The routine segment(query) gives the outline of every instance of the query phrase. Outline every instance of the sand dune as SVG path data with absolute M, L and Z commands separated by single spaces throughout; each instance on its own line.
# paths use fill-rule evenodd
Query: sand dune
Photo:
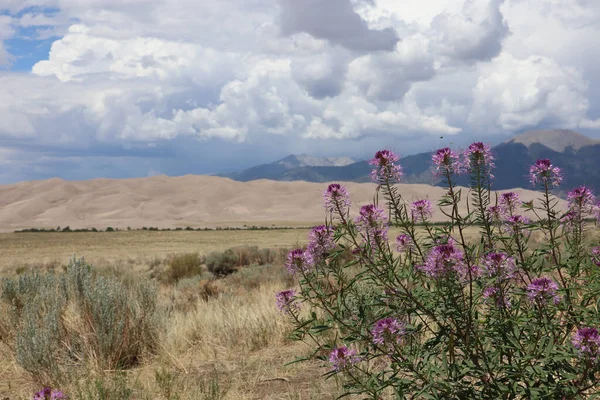
M 32 181 L 0 186 L 0 231 L 11 231 L 24 228 L 54 228 L 58 226 L 76 228 L 105 228 L 109 226 L 117 228 L 152 226 L 170 228 L 190 226 L 201 227 L 256 225 L 307 225 L 323 221 L 322 193 L 328 184 L 301 182 L 284 182 L 264 180 L 241 182 L 219 177 L 189 175 L 180 177 L 155 176 L 146 178 L 124 179 L 98 179 L 86 181 L 66 181 L 56 178 L 43 181 Z M 422 184 L 398 185 L 399 191 L 407 201 L 428 198 L 434 203 L 444 194 L 444 189 Z M 346 183 L 356 212 L 358 206 L 373 202 L 375 185 L 368 183 Z M 521 189 L 515 189 L 524 201 L 539 198 L 539 193 Z M 443 220 L 444 216 L 437 210 L 433 219 Z M 565 202 L 560 199 L 560 207 L 565 208 Z

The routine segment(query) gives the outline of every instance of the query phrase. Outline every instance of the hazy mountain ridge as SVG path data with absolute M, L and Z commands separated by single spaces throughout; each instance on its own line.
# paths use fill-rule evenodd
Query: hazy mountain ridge
M 549 158 L 565 172 L 564 187 L 566 189 L 585 184 L 600 193 L 600 141 L 570 130 L 537 130 L 518 135 L 492 148 L 496 160 L 495 177 L 493 185 L 496 190 L 503 190 L 516 187 L 529 187 L 528 171 L 530 165 L 540 158 Z M 291 156 L 273 163 L 260 165 L 243 171 L 226 175 L 232 179 L 242 181 L 249 181 L 259 179 L 268 179 L 284 181 L 300 180 L 310 182 L 348 181 L 359 182 L 368 182 L 371 169 L 367 161 L 359 161 L 342 166 L 331 167 L 296 165 L 281 163 Z M 438 185 L 442 182 L 434 176 L 431 164 L 431 153 L 421 153 L 404 157 L 400 160 L 404 173 L 404 182 Z M 465 177 L 458 180 L 465 186 L 468 182 Z

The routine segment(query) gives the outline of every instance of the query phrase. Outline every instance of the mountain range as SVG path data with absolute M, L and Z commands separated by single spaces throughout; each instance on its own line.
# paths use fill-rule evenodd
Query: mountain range
M 520 187 L 526 188 L 530 186 L 528 175 L 529 168 L 537 159 L 547 158 L 562 169 L 564 174 L 564 188 L 571 188 L 576 186 L 585 185 L 593 189 L 596 193 L 600 193 L 600 140 L 595 140 L 575 131 L 561 130 L 541 130 L 531 131 L 515 136 L 492 148 L 495 158 L 493 189 L 502 190 Z M 328 182 L 335 181 L 369 182 L 371 168 L 367 160 L 355 161 L 348 158 L 334 159 L 320 159 L 316 157 L 291 155 L 274 162 L 253 167 L 239 172 L 221 175 L 242 182 L 263 179 L 286 181 Z M 440 179 L 434 176 L 431 164 L 431 152 L 402 157 L 400 161 L 404 173 L 403 182 L 427 184 L 437 186 L 441 184 Z M 467 178 L 461 178 L 458 183 L 465 185 Z

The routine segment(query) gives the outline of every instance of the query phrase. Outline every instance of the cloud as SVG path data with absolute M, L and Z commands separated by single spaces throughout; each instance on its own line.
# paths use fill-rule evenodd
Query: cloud
M 394 52 L 388 53 L 375 53 L 359 57 L 353 60 L 350 65 L 349 80 L 369 99 L 380 101 L 390 101 L 401 100 L 411 88 L 414 82 L 429 80 L 435 76 L 434 61 L 428 39 L 422 35 L 418 34 L 402 40 L 397 46 Z
M 504 3 L 504 0 L 466 0 L 460 13 L 445 12 L 438 15 L 432 20 L 432 27 L 437 33 L 440 47 L 440 52 L 458 60 L 469 62 L 490 60 L 499 54 L 502 49 L 502 42 L 509 32 L 509 28 L 500 10 L 500 6 Z
M 13 18 L 9 16 L 0 14 L 0 68 L 5 67 L 9 65 L 13 59 L 12 55 L 6 47 L 4 41 L 13 37 L 15 32 L 13 26 Z
M 95 161 L 71 177 L 144 174 L 151 170 L 172 174 L 233 169 L 297 152 L 362 156 L 381 146 L 402 143 L 402 153 L 430 149 L 430 138 L 451 135 L 456 144 L 476 135 L 483 141 L 489 135 L 503 135 L 538 126 L 593 130 L 600 122 L 600 93 L 597 49 L 600 44 L 600 3 L 590 0 L 326 0 L 223 0 L 217 1 L 169 0 L 22 0 L 3 3 L 4 15 L 0 16 L 0 63 L 20 55 L 12 37 L 36 46 L 36 39 L 56 35 L 49 53 L 40 58 L 29 73 L 0 72 L 0 149 L 9 149 L 7 169 L 15 168 L 14 177 L 62 175 L 68 167 L 58 159 L 69 158 L 69 169 L 88 158 Z
M 540 56 L 532 56 L 521 60 L 508 55 L 503 55 L 481 69 L 481 73 L 474 91 L 474 101 L 468 122 L 480 127 L 493 130 L 515 131 L 543 124 L 549 124 L 553 126 L 569 127 L 578 126 L 585 117 L 588 108 L 588 104 L 585 96 L 587 85 L 578 69 L 560 65 L 551 58 Z
M 333 50 L 328 53 L 323 52 L 314 56 L 298 58 L 292 61 L 292 74 L 295 81 L 311 96 L 318 99 L 322 99 L 326 97 L 335 97 L 341 93 L 344 85 L 348 68 L 348 56 L 344 54 L 339 54 Z
M 368 25 L 354 9 L 350 0 L 307 0 L 303 1 L 289 0 L 279 0 L 282 9 L 280 19 L 282 34 L 288 35 L 300 32 L 305 32 L 317 38 L 324 39 L 333 44 L 342 46 L 348 49 L 360 52 L 366 52 L 382 50 L 392 50 L 398 41 L 396 33 L 392 28 L 380 29 L 370 29 Z

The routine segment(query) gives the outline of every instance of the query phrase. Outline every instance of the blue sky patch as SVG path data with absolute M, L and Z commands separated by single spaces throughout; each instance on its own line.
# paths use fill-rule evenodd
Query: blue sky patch
M 53 35 L 48 37 L 44 32 L 53 28 L 48 25 L 38 25 L 40 26 L 15 27 L 16 32 L 13 37 L 4 41 L 5 47 L 13 57 L 12 64 L 8 66 L 8 70 L 19 72 L 29 72 L 36 63 L 41 60 L 47 59 L 49 54 L 52 43 L 61 37 Z M 6 10 L 0 10 L 0 15 L 10 15 L 15 18 L 18 19 L 28 14 L 37 15 L 43 15 L 49 17 L 56 15 L 61 10 L 54 8 L 50 8 L 28 7 L 12 15 Z M 43 39 L 38 39 L 43 36 Z

